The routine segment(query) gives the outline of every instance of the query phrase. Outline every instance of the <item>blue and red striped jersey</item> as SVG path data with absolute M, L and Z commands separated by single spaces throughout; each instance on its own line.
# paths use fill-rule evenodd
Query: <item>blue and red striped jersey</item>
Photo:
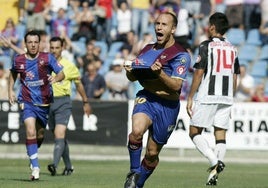
M 25 54 L 17 55 L 14 59 L 12 66 L 11 71 L 20 74 L 20 81 L 21 85 L 20 90 L 18 97 L 18 102 L 23 103 L 21 102 L 26 102 L 31 103 L 35 105 L 47 105 L 53 102 L 53 93 L 52 86 L 49 81 L 48 78 L 54 71 L 57 75 L 64 67 L 58 63 L 56 59 L 52 54 L 48 53 L 40 52 L 35 59 L 27 59 Z

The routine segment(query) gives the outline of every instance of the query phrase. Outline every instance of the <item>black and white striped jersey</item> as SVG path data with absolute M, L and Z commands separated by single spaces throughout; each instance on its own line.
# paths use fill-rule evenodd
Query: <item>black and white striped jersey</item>
M 239 63 L 237 55 L 237 49 L 229 42 L 224 38 L 218 38 L 214 37 L 201 43 L 199 47 L 199 53 L 194 66 L 195 69 L 204 69 L 204 74 L 196 95 L 196 100 L 202 103 L 212 103 L 233 104 L 233 74 L 239 74 Z

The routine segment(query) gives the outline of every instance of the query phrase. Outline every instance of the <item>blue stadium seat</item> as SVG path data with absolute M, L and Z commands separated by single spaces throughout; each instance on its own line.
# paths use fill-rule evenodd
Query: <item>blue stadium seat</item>
M 226 36 L 227 40 L 233 44 L 233 45 L 238 46 L 242 45 L 246 40 L 245 37 L 245 31 L 243 29 L 235 28 L 230 28 L 226 34 Z
M 266 82 L 265 85 L 265 95 L 268 95 L 268 82 Z
M 97 46 L 101 48 L 101 52 L 100 57 L 103 61 L 105 59 L 108 53 L 108 46 L 106 42 L 102 41 L 95 41 L 95 46 Z
M 250 73 L 254 78 L 265 78 L 267 75 L 267 64 L 268 62 L 264 60 L 260 60 L 260 61 L 255 62 L 252 67 L 252 71 L 251 69 Z
M 0 56 L 0 63 L 1 61 L 4 65 L 4 69 L 10 69 L 12 64 L 12 60 L 10 56 Z
M 104 62 L 99 71 L 98 72 L 99 74 L 104 75 L 110 70 L 110 67 L 114 59 L 114 57 L 107 57 L 104 61 Z
M 247 44 L 243 45 L 242 45 L 238 52 L 238 57 L 240 60 L 249 61 L 253 61 L 257 58 L 258 52 L 258 47 L 254 45 L 250 45 Z
M 19 41 L 20 41 L 24 40 L 24 36 L 26 33 L 26 26 L 24 24 L 20 24 L 20 23 L 16 25 L 16 31 L 18 35 L 19 39 Z
M 249 29 L 248 35 L 246 40 L 246 44 L 255 45 L 257 45 L 258 46 L 262 44 L 262 42 L 260 38 L 260 34 L 259 29 L 251 29 L 250 31 Z
M 244 65 L 248 66 L 249 62 L 249 61 L 243 59 L 239 59 L 239 63 L 240 65 Z
M 119 41 L 115 41 L 117 42 L 112 42 L 112 43 L 109 49 L 108 53 L 108 57 L 115 57 L 118 52 L 119 52 L 121 47 L 123 46 L 123 42 Z
M 264 45 L 261 49 L 260 55 L 259 58 L 261 60 L 268 60 L 268 44 Z
M 72 48 L 75 55 L 82 56 L 86 54 L 86 45 L 85 43 L 78 40 L 79 41 L 71 41 L 72 43 Z

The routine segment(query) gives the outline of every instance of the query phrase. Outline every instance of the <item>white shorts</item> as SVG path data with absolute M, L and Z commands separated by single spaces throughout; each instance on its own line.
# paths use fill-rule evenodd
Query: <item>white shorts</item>
M 216 127 L 222 128 L 227 130 L 229 127 L 229 123 L 231 115 L 231 109 L 232 105 L 222 104 L 201 104 L 197 102 L 197 103 L 194 104 L 193 111 L 192 119 L 190 119 L 190 125 L 192 125 L 198 127 L 209 128 L 213 126 Z

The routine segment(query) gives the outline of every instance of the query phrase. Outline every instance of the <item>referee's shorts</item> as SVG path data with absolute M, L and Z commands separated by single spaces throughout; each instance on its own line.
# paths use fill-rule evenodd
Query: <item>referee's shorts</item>
M 69 119 L 72 113 L 72 102 L 70 96 L 62 96 L 60 97 L 54 97 L 54 103 L 51 104 L 49 112 L 49 118 L 48 122 L 49 128 L 50 130 L 54 130 L 56 125 L 59 124 L 66 125 L 67 127 L 69 120 Z

